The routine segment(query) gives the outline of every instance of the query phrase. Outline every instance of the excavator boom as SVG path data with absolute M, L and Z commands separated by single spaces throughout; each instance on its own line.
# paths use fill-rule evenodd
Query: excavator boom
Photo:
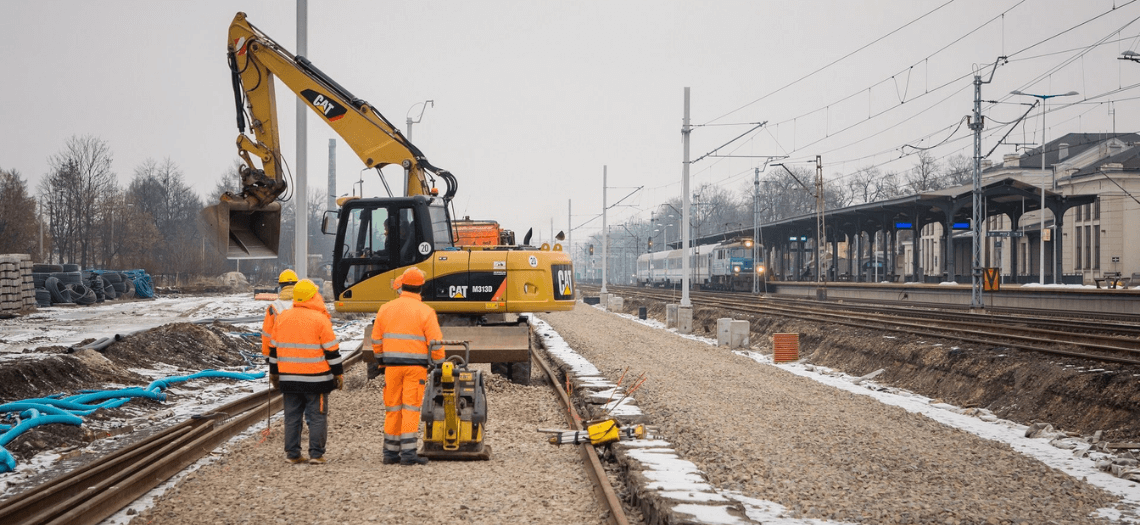
M 420 151 L 404 137 L 402 133 L 368 103 L 358 98 L 330 78 L 303 56 L 295 56 L 247 21 L 246 14 L 238 12 L 230 26 L 227 53 L 232 79 L 239 132 L 237 148 L 243 163 L 239 169 L 242 187 L 238 195 L 228 192 L 221 196 L 221 203 L 206 210 L 203 217 L 213 226 L 220 245 L 227 247 L 227 257 L 235 259 L 250 258 L 275 258 L 280 230 L 280 205 L 272 206 L 288 190 L 287 173 L 280 144 L 275 93 L 275 78 L 307 102 L 307 106 L 342 137 L 367 167 L 378 169 L 391 164 L 401 165 L 405 170 L 405 191 L 408 196 L 434 194 L 427 174 L 441 177 L 447 184 L 446 201 L 454 195 L 457 185 L 451 174 L 430 164 Z M 247 116 L 249 129 L 253 137 L 246 134 Z

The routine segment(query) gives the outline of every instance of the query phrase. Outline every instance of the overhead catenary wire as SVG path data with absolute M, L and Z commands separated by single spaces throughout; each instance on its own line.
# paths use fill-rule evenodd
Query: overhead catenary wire
M 914 19 L 891 31 L 825 65 L 762 96 L 748 103 L 711 120 L 708 122 L 714 122 L 761 101 L 819 73 L 842 61 L 887 38 L 949 5 L 956 0 L 949 0 L 942 4 Z

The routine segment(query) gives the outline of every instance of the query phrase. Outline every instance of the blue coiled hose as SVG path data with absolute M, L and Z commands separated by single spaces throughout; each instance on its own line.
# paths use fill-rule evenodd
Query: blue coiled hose
M 245 380 L 261 379 L 265 376 L 265 372 L 250 373 L 204 370 L 193 374 L 170 377 L 154 381 L 145 388 L 131 387 L 115 390 L 91 391 L 67 397 L 58 395 L 0 404 L 0 414 L 19 413 L 20 423 L 13 425 L 0 423 L 0 473 L 13 471 L 16 466 L 15 458 L 4 446 L 29 429 L 42 425 L 59 423 L 79 426 L 83 424 L 82 416 L 88 415 L 101 408 L 116 408 L 139 396 L 164 402 L 166 395 L 162 392 L 172 384 L 205 377 Z

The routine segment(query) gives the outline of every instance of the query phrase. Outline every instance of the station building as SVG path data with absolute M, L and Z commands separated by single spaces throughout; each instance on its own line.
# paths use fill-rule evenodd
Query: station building
M 1111 276 L 1140 283 L 1140 137 L 1135 133 L 1104 134 L 1070 133 L 1021 155 L 1006 155 L 1001 164 L 982 161 L 981 268 L 996 268 L 1006 283 L 1040 283 L 1044 271 L 1044 283 L 1091 284 Z M 971 226 L 973 211 L 972 184 L 825 211 L 824 251 L 816 248 L 818 216 L 812 214 L 760 225 L 761 235 L 772 280 L 817 281 L 816 267 L 823 268 L 823 280 L 863 282 L 971 282 L 973 247 Z M 719 233 L 697 241 L 698 245 L 725 236 Z M 750 227 L 726 235 L 751 236 Z

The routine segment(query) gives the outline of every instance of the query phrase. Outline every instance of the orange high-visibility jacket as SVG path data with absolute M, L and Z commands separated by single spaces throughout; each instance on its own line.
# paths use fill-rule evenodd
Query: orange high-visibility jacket
M 429 351 L 428 342 L 443 339 L 435 310 L 423 303 L 420 295 L 405 291 L 396 299 L 385 304 L 379 309 L 372 331 L 372 348 L 378 362 L 383 366 L 428 366 L 430 362 L 439 363 L 444 359 L 445 353 L 442 348 Z
M 262 352 L 263 356 L 269 356 L 269 350 L 271 338 L 271 334 L 275 323 L 277 314 L 291 308 L 293 303 L 292 299 L 293 285 L 283 286 L 278 295 L 278 299 L 271 303 L 267 308 L 263 321 L 263 325 L 261 334 L 262 338 Z
M 278 314 L 273 331 L 269 358 L 270 374 L 278 375 L 281 391 L 287 393 L 328 393 L 336 388 L 335 376 L 343 375 L 342 359 L 339 352 L 339 343 L 332 329 L 331 321 L 321 296 L 317 294 L 307 301 L 294 303 L 292 308 Z

